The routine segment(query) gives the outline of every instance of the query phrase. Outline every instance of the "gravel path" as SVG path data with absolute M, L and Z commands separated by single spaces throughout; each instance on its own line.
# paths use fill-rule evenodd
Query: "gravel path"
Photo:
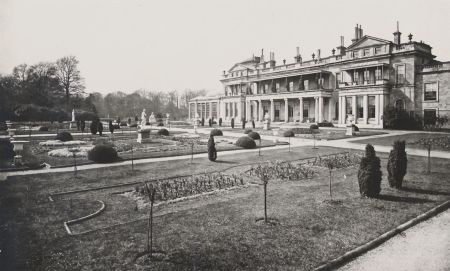
M 450 270 L 450 209 L 429 220 L 421 223 L 414 227 L 409 229 L 400 235 L 398 235 L 371 251 L 363 255 L 339 269 L 343 271 L 378 270 L 388 271 L 391 270 L 399 271 L 404 270 L 412 271 L 416 270 L 427 271 L 439 271 Z

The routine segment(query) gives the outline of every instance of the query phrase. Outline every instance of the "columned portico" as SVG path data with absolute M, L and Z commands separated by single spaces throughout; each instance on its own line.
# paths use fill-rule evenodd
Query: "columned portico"
M 299 121 L 302 122 L 303 122 L 303 117 L 304 119 L 303 112 L 303 99 L 301 96 L 299 99 Z
M 274 115 L 275 117 L 274 112 L 275 114 L 274 100 L 272 99 L 270 99 L 270 118 L 272 122 L 274 119 Z
M 285 104 L 284 113 L 284 122 L 287 123 L 289 119 L 288 112 L 289 107 L 288 104 L 288 100 L 286 97 L 284 100 Z
M 260 99 L 258 102 L 258 121 L 263 121 L 264 117 L 263 112 L 262 102 Z

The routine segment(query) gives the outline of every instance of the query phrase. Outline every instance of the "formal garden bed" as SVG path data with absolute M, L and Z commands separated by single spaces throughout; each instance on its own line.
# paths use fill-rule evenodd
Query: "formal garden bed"
M 361 140 L 351 141 L 354 143 L 366 144 L 369 143 L 375 145 L 392 146 L 395 140 L 405 140 L 407 148 L 422 149 L 427 149 L 427 145 L 431 143 L 432 145 L 431 149 L 433 150 L 450 151 L 450 134 L 442 133 L 410 133 L 412 134 L 399 135 L 376 138 L 368 140 Z
M 404 189 L 398 190 L 388 187 L 386 177 L 386 155 L 381 155 L 383 176 L 381 196 L 377 199 L 369 199 L 360 196 L 356 178 L 358 154 L 340 154 L 336 158 L 325 158 L 326 154 L 343 151 L 330 148 L 293 148 L 291 153 L 280 150 L 271 152 L 271 156 L 259 156 L 249 153 L 223 157 L 225 163 L 212 163 L 205 159 L 196 159 L 192 165 L 189 161 L 173 161 L 140 166 L 133 174 L 122 167 L 82 172 L 78 178 L 72 178 L 69 173 L 17 177 L 0 185 L 0 202 L 3 209 L 5 200 L 17 202 L 6 212 L 1 211 L 4 235 L 10 242 L 20 244 L 20 249 L 4 255 L 10 264 L 19 262 L 21 267 L 31 266 L 54 270 L 94 269 L 100 268 L 117 269 L 176 270 L 181 268 L 198 269 L 236 269 L 259 268 L 309 270 L 362 244 L 422 213 L 450 198 L 450 186 L 444 177 L 448 175 L 447 160 L 433 159 L 433 173 L 424 176 L 424 158 L 410 156 Z M 111 184 L 157 180 L 168 187 L 164 179 L 182 174 L 194 174 L 194 177 L 177 177 L 180 194 L 176 196 L 175 188 L 166 193 L 168 201 L 182 197 L 186 200 L 156 206 L 154 210 L 154 245 L 156 250 L 165 252 L 164 260 L 144 263 L 135 260 L 146 248 L 148 207 L 136 208 L 136 200 L 116 193 L 136 190 L 136 183 L 125 187 L 77 192 L 56 197 L 52 203 L 47 200 L 48 193 Z M 71 199 L 77 202 L 104 201 L 107 207 L 101 215 L 73 227 L 74 232 L 94 231 L 69 238 L 62 225 L 63 221 L 90 213 L 99 207 L 74 204 L 69 209 L 65 204 Z M 267 195 L 268 217 L 278 222 L 274 224 L 258 223 L 263 216 L 263 188 L 253 172 L 258 162 L 266 162 L 280 160 L 275 164 L 269 164 L 279 177 L 269 180 Z M 205 175 L 204 171 L 217 172 L 229 176 L 236 174 L 235 178 L 223 182 L 219 193 L 206 194 L 217 185 L 208 186 L 208 178 L 194 178 Z M 332 196 L 329 189 L 329 173 L 326 166 L 329 159 L 334 159 L 335 168 L 332 172 Z M 78 207 L 86 210 L 79 214 L 59 214 L 60 205 L 74 213 Z M 206 195 L 188 198 L 198 192 Z M 182 185 L 183 178 L 192 185 Z M 175 187 L 173 178 L 169 187 Z M 242 189 L 224 189 L 236 186 Z M 138 185 L 136 196 L 141 193 Z

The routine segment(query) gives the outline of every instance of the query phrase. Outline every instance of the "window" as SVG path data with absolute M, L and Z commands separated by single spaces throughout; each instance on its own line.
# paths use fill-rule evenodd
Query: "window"
M 238 116 L 238 112 L 237 103 L 234 103 L 234 115 L 235 117 Z
M 398 99 L 395 101 L 395 105 L 394 105 L 396 109 L 400 110 L 404 110 L 404 100 L 402 99 Z
M 288 89 L 288 91 L 293 91 L 294 89 L 294 82 L 289 82 Z
M 362 118 L 364 117 L 363 100 L 363 96 L 357 96 L 357 118 Z
M 346 113 L 347 115 L 351 115 L 353 114 L 352 109 L 352 97 L 345 97 L 346 107 Z
M 336 73 L 336 84 L 338 85 L 342 82 L 341 73 Z
M 363 55 L 366 56 L 370 55 L 370 49 L 364 49 L 363 51 Z
M 353 51 L 353 57 L 356 58 L 358 57 L 358 51 Z
M 303 111 L 303 116 L 304 118 L 308 118 L 309 116 L 309 102 L 304 102 Z
M 359 83 L 357 82 L 359 82 L 359 75 L 358 71 L 355 70 L 353 74 L 353 82 Z
M 432 110 L 424 110 L 424 125 L 435 125 L 436 123 L 436 110 L 434 109 L 430 109 Z
M 280 83 L 276 83 L 275 86 L 275 91 L 278 92 L 280 87 Z
M 381 52 L 381 47 L 375 47 L 375 54 L 380 54 Z
M 377 80 L 381 80 L 382 78 L 382 76 L 381 69 L 377 68 L 375 71 L 375 79 Z
M 377 117 L 375 115 L 375 96 L 368 96 L 368 118 L 373 118 Z
M 363 74 L 363 80 L 367 82 L 370 80 L 369 70 L 365 70 Z
M 309 80 L 305 80 L 303 81 L 304 83 L 304 89 L 307 90 L 309 89 Z
M 397 84 L 401 84 L 405 83 L 405 65 L 399 65 L 396 67 L 397 73 Z
M 269 86 L 267 83 L 264 85 L 264 94 L 268 92 Z
M 424 101 L 437 101 L 438 83 L 436 82 L 432 83 L 425 83 L 424 86 Z

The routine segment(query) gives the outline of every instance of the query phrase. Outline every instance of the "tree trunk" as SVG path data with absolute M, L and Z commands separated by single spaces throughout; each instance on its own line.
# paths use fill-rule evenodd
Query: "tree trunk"
M 427 173 L 430 173 L 431 171 L 431 162 L 430 155 L 431 149 L 431 145 L 428 145 L 428 162 L 427 169 Z
M 268 222 L 267 215 L 267 182 L 264 182 L 264 220 L 266 224 Z
M 329 181 L 329 186 L 330 200 L 332 197 L 332 191 L 331 187 L 332 177 L 332 172 L 330 169 L 329 174 L 330 174 Z

